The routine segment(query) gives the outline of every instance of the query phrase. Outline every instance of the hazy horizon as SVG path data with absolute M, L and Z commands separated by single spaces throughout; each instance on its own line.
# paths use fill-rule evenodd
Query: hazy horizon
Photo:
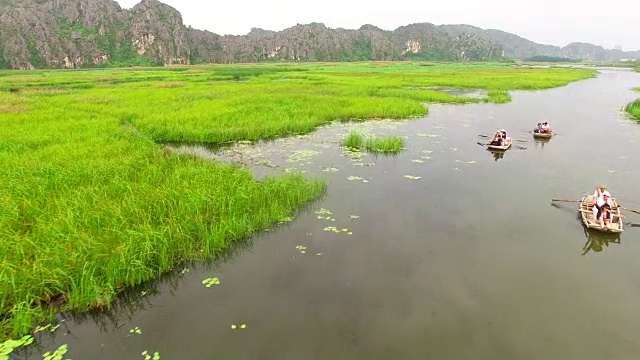
M 610 6 L 587 5 L 577 0 L 566 0 L 562 2 L 547 0 L 521 0 L 517 5 L 499 0 L 488 0 L 482 3 L 471 0 L 453 0 L 433 5 L 415 1 L 403 0 L 394 2 L 392 8 L 381 3 L 375 4 L 356 1 L 327 0 L 321 4 L 306 3 L 304 7 L 290 0 L 273 0 L 269 2 L 259 2 L 252 0 L 245 2 L 229 2 L 221 4 L 200 4 L 194 0 L 159 0 L 177 9 L 182 15 L 185 25 L 223 35 L 246 35 L 252 27 L 278 31 L 300 24 L 315 22 L 322 23 L 331 28 L 356 29 L 365 24 L 370 24 L 385 30 L 391 30 L 413 23 L 428 22 L 436 25 L 449 24 L 467 24 L 486 29 L 496 29 L 512 33 L 537 43 L 563 47 L 573 42 L 591 43 L 611 50 L 618 44 L 625 51 L 640 51 L 640 22 L 636 20 L 631 0 L 621 0 Z M 131 8 L 141 0 L 115 0 L 124 8 Z

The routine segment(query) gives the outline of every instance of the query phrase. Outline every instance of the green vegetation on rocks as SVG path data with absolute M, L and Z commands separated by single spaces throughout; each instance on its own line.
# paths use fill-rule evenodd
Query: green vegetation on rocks
M 211 258 L 236 242 L 289 216 L 303 204 L 318 197 L 324 190 L 324 183 L 297 175 L 286 175 L 257 181 L 245 170 L 163 150 L 156 142 L 167 141 L 223 142 L 269 138 L 307 132 L 334 120 L 382 118 L 405 118 L 424 115 L 427 111 L 424 102 L 463 103 L 486 101 L 504 102 L 509 89 L 545 89 L 594 76 L 593 69 L 524 69 L 488 64 L 355 63 L 345 64 L 223 65 L 142 69 L 63 71 L 0 72 L 0 261 L 0 333 L 5 336 L 26 334 L 34 323 L 50 314 L 47 305 L 62 304 L 62 309 L 84 310 L 98 306 L 106 306 L 124 289 L 159 276 L 184 260 Z M 472 98 L 454 96 L 434 88 L 490 90 L 488 97 Z

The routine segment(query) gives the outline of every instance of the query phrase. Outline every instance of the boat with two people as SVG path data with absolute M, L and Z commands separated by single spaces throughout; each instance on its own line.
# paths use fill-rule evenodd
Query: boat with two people
M 512 138 L 508 137 L 506 131 L 503 129 L 496 131 L 493 138 L 489 144 L 487 144 L 488 149 L 493 150 L 506 150 L 510 148 L 512 144 Z
M 605 185 L 599 185 L 593 194 L 585 194 L 580 201 L 579 210 L 581 217 L 583 223 L 587 228 L 610 233 L 620 233 L 624 232 L 621 209 L 615 198 L 612 198 Z
M 534 138 L 540 138 L 544 139 L 551 138 L 553 133 L 551 126 L 545 121 L 546 122 L 538 123 L 536 128 L 533 130 L 533 134 Z

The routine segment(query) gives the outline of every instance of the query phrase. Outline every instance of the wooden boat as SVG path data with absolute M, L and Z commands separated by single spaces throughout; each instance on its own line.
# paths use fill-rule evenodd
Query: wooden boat
M 552 132 L 541 133 L 537 132 L 539 133 L 534 132 L 533 134 L 534 138 L 536 138 L 547 139 L 552 137 L 553 132 L 551 131 Z
M 592 211 L 595 201 L 595 197 L 592 195 L 584 195 L 581 200 L 579 207 L 579 211 L 584 225 L 588 228 L 603 232 L 614 233 L 621 233 L 624 231 L 623 227 L 623 223 L 620 210 L 616 200 L 612 198 L 610 200 L 612 205 L 611 212 L 612 217 L 611 222 L 604 227 L 601 227 L 600 224 L 593 221 L 593 211 Z
M 506 150 L 510 148 L 512 144 L 512 139 L 509 137 L 506 138 L 507 142 L 505 145 L 494 145 L 488 144 L 487 147 L 488 149 L 493 150 Z

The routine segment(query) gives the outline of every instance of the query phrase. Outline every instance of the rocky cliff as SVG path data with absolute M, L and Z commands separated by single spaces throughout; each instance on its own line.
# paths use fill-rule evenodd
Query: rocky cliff
M 202 63 L 229 63 L 275 61 L 333 61 L 388 60 L 482 61 L 508 58 L 525 58 L 536 55 L 561 56 L 596 61 L 640 57 L 640 53 L 627 53 L 617 50 L 606 50 L 595 45 L 574 43 L 564 48 L 537 44 L 518 36 L 497 30 L 485 30 L 469 25 L 435 25 L 428 23 L 409 24 L 392 31 L 386 31 L 368 24 L 356 30 L 328 28 L 320 23 L 300 24 L 278 32 L 255 28 L 243 36 L 221 35 L 184 26 L 180 12 L 156 0 L 143 0 L 130 10 L 122 9 L 114 0 L 0 0 L 0 68 L 28 69 L 43 68 L 76 68 L 106 66 L 162 65 Z
M 131 10 L 124 10 L 113 0 L 0 0 L 0 65 L 17 69 L 50 68 L 72 68 L 98 66 L 107 63 L 117 64 L 122 63 L 145 65 L 157 65 L 189 62 L 188 30 L 183 24 L 180 13 L 171 7 L 154 0 L 144 0 Z
M 127 65 L 161 65 L 203 63 L 232 63 L 266 61 L 335 61 L 412 59 L 462 61 L 498 60 L 502 58 L 502 47 L 472 33 L 450 34 L 431 24 L 425 23 L 408 25 L 393 31 L 385 31 L 371 25 L 366 25 L 357 30 L 331 29 L 319 23 L 299 25 L 277 32 L 254 28 L 249 34 L 242 36 L 218 35 L 210 32 L 185 27 L 180 14 L 177 10 L 156 0 L 144 0 L 130 10 L 122 9 L 114 0 L 0 0 L 0 67 L 19 69 L 50 68 L 72 68 Z

